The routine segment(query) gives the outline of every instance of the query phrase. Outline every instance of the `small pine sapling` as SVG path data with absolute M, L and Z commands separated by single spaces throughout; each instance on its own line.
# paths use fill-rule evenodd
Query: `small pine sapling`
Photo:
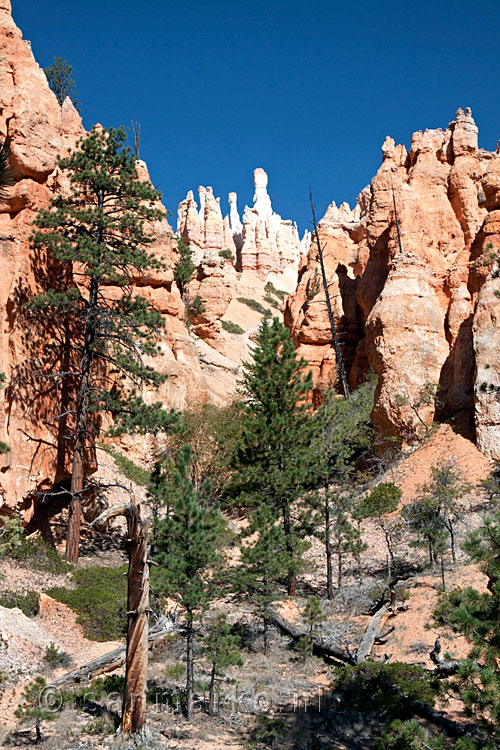
M 221 613 L 214 618 L 210 624 L 205 640 L 204 652 L 211 665 L 209 693 L 209 700 L 208 711 L 209 715 L 213 716 L 217 713 L 216 706 L 216 679 L 222 677 L 226 669 L 231 666 L 243 666 L 243 660 L 238 648 L 239 641 L 239 637 L 231 633 L 231 629 L 225 614 Z
M 182 298 L 184 299 L 187 284 L 191 280 L 196 269 L 196 267 L 192 259 L 193 257 L 193 252 L 190 247 L 180 236 L 177 240 L 177 247 L 179 255 L 179 260 L 174 271 L 174 279 L 176 282 Z
M 395 484 L 388 482 L 383 482 L 378 485 L 367 495 L 362 499 L 359 509 L 359 514 L 362 519 L 372 519 L 376 525 L 380 528 L 384 535 L 390 561 L 393 567 L 395 563 L 395 544 L 400 537 L 402 532 L 402 526 L 401 519 L 391 517 L 398 509 L 402 492 Z

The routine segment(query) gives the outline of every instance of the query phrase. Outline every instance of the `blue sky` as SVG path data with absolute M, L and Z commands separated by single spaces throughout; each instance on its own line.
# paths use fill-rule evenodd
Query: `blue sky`
M 176 215 L 177 203 L 200 184 L 213 186 L 225 210 L 228 191 L 238 191 L 240 211 L 253 198 L 252 169 L 261 165 L 270 175 L 269 191 L 275 208 L 283 217 L 296 219 L 302 229 L 309 225 L 308 182 L 312 187 L 319 216 L 332 200 L 352 202 L 380 165 L 380 147 L 387 134 L 409 146 L 413 130 L 446 126 L 458 107 L 470 106 L 480 130 L 480 146 L 494 150 L 500 134 L 500 102 L 498 76 L 500 3 L 486 0 L 479 4 L 463 0 L 435 2 L 367 2 L 254 0 L 226 2 L 215 0 L 116 2 L 109 0 L 12 0 L 14 17 L 43 68 L 59 55 L 72 63 L 86 128 L 97 122 L 115 126 L 141 120 L 141 155 L 148 163 L 153 182 L 163 191 L 165 205 Z

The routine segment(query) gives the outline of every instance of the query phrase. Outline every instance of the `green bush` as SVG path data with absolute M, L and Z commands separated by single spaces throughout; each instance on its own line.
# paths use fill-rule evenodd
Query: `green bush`
M 95 735 L 102 735 L 113 734 L 115 731 L 115 726 L 113 721 L 109 715 L 103 715 L 98 717 L 97 717 L 87 724 L 82 727 L 83 733 L 94 736 Z
M 86 638 L 98 641 L 119 640 L 125 635 L 127 624 L 126 612 L 127 608 L 127 591 L 126 566 L 122 566 L 116 569 L 96 566 L 74 571 L 72 578 L 75 588 L 69 589 L 62 587 L 56 587 L 48 590 L 47 594 L 55 599 L 64 603 L 78 614 L 77 621 L 82 625 Z
M 53 642 L 45 648 L 44 660 L 51 669 L 54 669 L 58 667 L 68 667 L 72 661 L 70 655 L 64 651 L 60 651 L 58 647 Z
M 0 454 L 4 454 L 10 452 L 10 446 L 6 443 L 2 441 L 0 441 Z
M 188 314 L 196 316 L 201 315 L 205 312 L 206 308 L 199 296 L 196 296 L 195 298 L 187 302 L 187 308 Z
M 54 574 L 62 574 L 71 570 L 72 566 L 60 558 L 56 550 L 40 538 L 33 539 L 27 538 L 19 518 L 13 517 L 6 520 L 0 532 L 0 559 L 5 558 L 22 563 L 35 570 L 45 571 Z
M 229 333 L 242 335 L 245 332 L 243 328 L 237 324 L 230 321 L 226 321 L 222 320 L 222 328 Z
M 419 666 L 398 662 L 389 664 L 375 663 L 363 663 L 359 665 L 341 667 L 336 672 L 333 686 L 343 703 L 352 711 L 375 712 L 387 718 L 403 717 L 411 712 L 411 705 L 416 699 L 433 707 L 438 688 L 429 678 L 424 669 Z
M 37 615 L 39 608 L 39 598 L 37 592 L 33 591 L 29 591 L 24 594 L 8 591 L 0 592 L 0 605 L 7 608 L 19 608 L 27 617 L 33 617 Z
M 288 292 L 281 290 L 277 289 L 272 283 L 273 282 L 268 281 L 265 286 L 264 290 L 268 296 L 272 294 L 277 297 L 282 301 L 283 301 L 288 294 Z
M 242 297 L 238 297 L 237 301 L 248 306 L 250 308 L 258 312 L 263 315 L 271 315 L 271 310 L 267 309 L 261 304 L 257 301 L 253 299 Z
M 230 249 L 224 249 L 220 251 L 219 252 L 219 256 L 223 258 L 232 262 L 236 261 L 235 260 L 235 256 Z
M 279 310 L 281 309 L 281 306 L 278 301 L 269 295 L 265 295 L 265 301 L 270 305 L 276 309 Z
M 103 444 L 99 444 L 99 447 L 113 457 L 116 468 L 128 479 L 136 484 L 143 486 L 147 486 L 150 482 L 151 476 L 150 472 L 142 468 L 126 457 Z

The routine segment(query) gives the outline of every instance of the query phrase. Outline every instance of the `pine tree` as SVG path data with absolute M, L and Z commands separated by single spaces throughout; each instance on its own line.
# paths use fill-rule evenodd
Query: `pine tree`
M 79 111 L 80 107 L 78 99 L 78 94 L 75 81 L 72 77 L 73 73 L 73 69 L 66 59 L 59 57 L 55 57 L 53 63 L 43 70 L 46 76 L 50 87 L 55 94 L 60 105 L 62 105 L 67 96 L 69 97 L 76 109 Z
M 155 590 L 163 595 L 174 598 L 185 611 L 186 654 L 186 712 L 188 720 L 192 720 L 194 709 L 193 691 L 194 687 L 194 655 L 195 621 L 205 610 L 215 593 L 214 571 L 221 562 L 221 556 L 218 550 L 218 542 L 224 525 L 215 505 L 211 504 L 211 488 L 208 483 L 199 491 L 195 490 L 190 474 L 191 452 L 187 445 L 180 453 L 177 464 L 165 488 L 165 496 L 169 496 L 170 514 L 159 522 L 158 535 L 154 559 L 158 566 L 153 569 L 153 579 Z
M 370 417 L 373 404 L 374 380 L 370 379 L 351 394 L 350 399 L 340 399 L 330 392 L 325 393 L 322 404 L 314 416 L 314 432 L 309 451 L 320 490 L 314 490 L 309 499 L 309 505 L 313 509 L 312 526 L 315 534 L 325 545 L 327 589 L 327 598 L 334 599 L 334 579 L 333 568 L 335 555 L 337 559 L 337 579 L 339 589 L 343 584 L 344 557 L 349 554 L 354 555 L 359 562 L 361 552 L 364 547 L 361 540 L 359 524 L 355 524 L 353 495 L 356 485 L 354 461 L 372 442 L 373 434 Z
M 82 497 L 86 494 L 85 473 L 90 451 L 101 428 L 97 415 L 106 411 L 114 420 L 113 433 L 167 430 L 175 420 L 175 415 L 162 409 L 160 404 L 147 405 L 138 393 L 143 385 L 157 386 L 165 379 L 142 359 L 158 352 L 157 337 L 163 326 L 162 315 L 150 307 L 144 297 L 134 293 L 134 283 L 149 271 L 163 266 L 150 251 L 152 222 L 160 220 L 163 214 L 156 206 L 159 195 L 149 183 L 139 181 L 131 151 L 124 147 L 126 134 L 123 128 L 106 130 L 94 128 L 88 136 L 80 140 L 75 151 L 57 161 L 60 169 L 68 175 L 71 187 L 68 195 L 59 195 L 52 199 L 48 210 L 41 209 L 34 222 L 33 246 L 35 250 L 47 252 L 55 266 L 51 276 L 52 288 L 31 298 L 30 310 L 46 329 L 51 324 L 58 332 L 56 359 L 61 368 L 38 373 L 56 385 L 53 395 L 60 398 L 60 412 L 52 418 L 59 422 L 64 450 L 72 449 L 71 498 L 66 554 L 68 561 L 77 562 L 78 556 Z
M 204 651 L 211 665 L 208 714 L 212 716 L 216 715 L 216 678 L 220 677 L 224 674 L 224 670 L 231 666 L 243 666 L 243 660 L 238 648 L 239 638 L 238 636 L 231 634 L 231 630 L 225 614 L 220 613 L 211 621 L 205 640 Z
M 432 481 L 419 487 L 419 493 L 417 499 L 405 507 L 402 514 L 415 536 L 414 546 L 428 548 L 429 561 L 432 565 L 440 560 L 444 578 L 443 554 L 449 547 L 454 563 L 456 559 L 456 550 L 455 527 L 458 520 L 463 516 L 464 506 L 458 501 L 471 490 L 471 486 L 454 466 L 452 461 L 445 461 L 435 465 L 432 469 Z M 449 537 L 449 546 L 446 542 Z
M 256 608 L 263 623 L 264 652 L 267 657 L 270 651 L 268 610 L 273 601 L 280 597 L 280 583 L 289 575 L 290 559 L 286 538 L 282 525 L 276 522 L 274 510 L 268 505 L 261 503 L 249 514 L 249 524 L 245 536 L 249 542 L 243 541 L 241 552 L 241 563 L 234 573 L 234 586 L 236 590 L 248 596 Z
M 270 323 L 265 317 L 258 332 L 252 363 L 246 363 L 242 386 L 244 419 L 242 425 L 242 433 L 235 461 L 235 473 L 230 491 L 241 504 L 248 508 L 266 505 L 270 510 L 274 519 L 282 524 L 288 557 L 288 591 L 291 596 L 295 594 L 297 572 L 300 567 L 307 527 L 302 521 L 301 506 L 304 511 L 305 507 L 301 501 L 312 480 L 312 465 L 308 449 L 312 431 L 312 421 L 306 401 L 312 386 L 311 372 L 304 376 L 305 360 L 297 360 L 289 332 L 275 317 Z
M 384 535 L 389 556 L 392 566 L 394 566 L 395 560 L 394 552 L 395 544 L 401 533 L 402 529 L 401 518 L 389 518 L 389 516 L 397 511 L 399 506 L 399 501 L 402 495 L 401 490 L 394 484 L 390 482 L 382 482 L 373 489 L 368 495 L 364 497 L 360 504 L 359 513 L 362 519 L 373 519 L 374 523 L 380 528 Z
M 302 614 L 302 618 L 308 627 L 308 632 L 297 641 L 296 648 L 301 654 L 303 663 L 305 663 L 307 657 L 312 653 L 313 645 L 313 639 L 315 626 L 322 622 L 326 619 L 320 600 L 315 595 L 308 598 Z
M 480 592 L 472 587 L 454 590 L 443 596 L 434 614 L 434 626 L 444 626 L 465 637 L 472 647 L 468 658 L 464 661 L 457 674 L 448 683 L 448 688 L 457 693 L 464 703 L 467 714 L 473 718 L 488 737 L 488 741 L 479 745 L 489 749 L 496 748 L 500 742 L 500 511 L 497 507 L 480 528 L 469 534 L 462 546 L 474 562 L 478 563 L 488 580 L 487 591 Z
M 177 243 L 179 255 L 179 260 L 174 271 L 174 279 L 178 286 L 182 298 L 184 299 L 185 291 L 186 286 L 192 278 L 195 271 L 196 267 L 192 259 L 193 253 L 189 245 L 186 244 L 182 238 L 178 238 Z

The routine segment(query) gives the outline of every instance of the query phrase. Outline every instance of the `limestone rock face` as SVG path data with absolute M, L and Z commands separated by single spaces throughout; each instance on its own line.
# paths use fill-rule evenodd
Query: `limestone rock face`
M 382 148 L 382 165 L 370 184 L 359 196 L 355 210 L 332 204 L 319 225 L 320 242 L 324 250 L 330 292 L 351 386 L 355 386 L 370 365 L 379 378 L 373 418 L 380 434 L 408 440 L 430 425 L 436 414 L 445 418 L 463 411 L 476 418 L 478 444 L 491 455 L 500 458 L 500 411 L 495 395 L 481 391 L 480 382 L 487 380 L 486 364 L 496 367 L 496 298 L 493 294 L 497 279 L 489 279 L 488 244 L 500 249 L 500 154 L 478 149 L 478 131 L 470 110 L 458 110 L 456 118 L 445 130 L 427 130 L 413 134 L 410 152 L 387 137 Z M 318 277 L 317 247 L 313 240 L 308 256 L 300 267 L 297 293 L 288 299 L 285 316 L 299 351 L 311 361 L 317 393 L 336 380 L 336 367 L 323 292 Z M 436 400 L 431 396 L 439 388 Z
M 40 207 L 47 207 L 52 195 L 68 190 L 68 180 L 56 166 L 56 155 L 70 149 L 85 132 L 80 117 L 69 99 L 60 107 L 31 51 L 12 19 L 10 3 L 0 0 L 0 47 L 2 51 L 0 102 L 0 139 L 8 138 L 16 181 L 0 204 L 0 373 L 5 374 L 5 383 L 0 383 L 0 440 L 10 449 L 0 453 L 0 514 L 22 509 L 25 522 L 30 522 L 42 493 L 68 480 L 71 460 L 60 421 L 52 419 L 59 410 L 60 400 L 56 389 L 37 379 L 35 374 L 41 365 L 50 366 L 51 341 L 57 340 L 48 323 L 42 332 L 27 319 L 25 301 L 49 283 L 55 264 L 42 253 L 33 253 L 29 241 L 33 220 Z M 205 368 L 196 344 L 185 325 L 185 307 L 174 280 L 174 270 L 178 257 L 173 231 L 165 218 L 155 224 L 153 251 L 165 262 L 165 268 L 150 273 L 148 277 L 134 280 L 136 291 L 146 297 L 164 316 L 165 332 L 161 342 L 161 354 L 153 365 L 170 377 L 158 392 L 145 394 L 148 400 L 163 400 L 169 406 L 180 408 L 199 399 L 224 400 L 231 388 L 212 368 Z M 217 202 L 208 190 L 205 203 L 207 238 L 216 248 L 222 222 Z M 150 180 L 145 163 L 138 161 L 137 168 L 141 179 Z M 96 469 L 95 457 L 87 468 L 89 473 Z M 109 288 L 109 296 L 119 291 Z
M 480 450 L 492 457 L 500 459 L 500 402 L 498 394 L 500 387 L 500 300 L 497 295 L 500 290 L 500 279 L 495 274 L 489 277 L 479 293 L 473 328 L 476 365 L 475 393 L 477 442 Z
M 0 95 L 0 139 L 7 138 L 10 145 L 12 167 L 16 175 L 16 184 L 9 189 L 5 199 L 0 205 L 0 316 L 0 370 L 5 376 L 5 386 L 0 393 L 0 440 L 8 445 L 10 451 L 0 454 L 0 511 L 24 501 L 27 518 L 34 504 L 34 492 L 50 487 L 65 476 L 67 461 L 58 443 L 57 429 L 48 420 L 49 414 L 54 414 L 54 401 L 48 389 L 43 399 L 36 399 L 40 394 L 42 384 L 34 382 L 31 372 L 47 354 L 44 343 L 30 327 L 25 316 L 24 302 L 43 282 L 51 270 L 47 260 L 30 252 L 28 239 L 33 219 L 39 209 L 47 205 L 57 180 L 56 156 L 71 146 L 84 132 L 80 117 L 69 100 L 60 107 L 32 53 L 31 49 L 12 19 L 10 3 L 3 0 L 0 4 L 0 46 L 4 60 L 0 64 L 1 84 Z M 51 335 L 48 327 L 44 335 Z

